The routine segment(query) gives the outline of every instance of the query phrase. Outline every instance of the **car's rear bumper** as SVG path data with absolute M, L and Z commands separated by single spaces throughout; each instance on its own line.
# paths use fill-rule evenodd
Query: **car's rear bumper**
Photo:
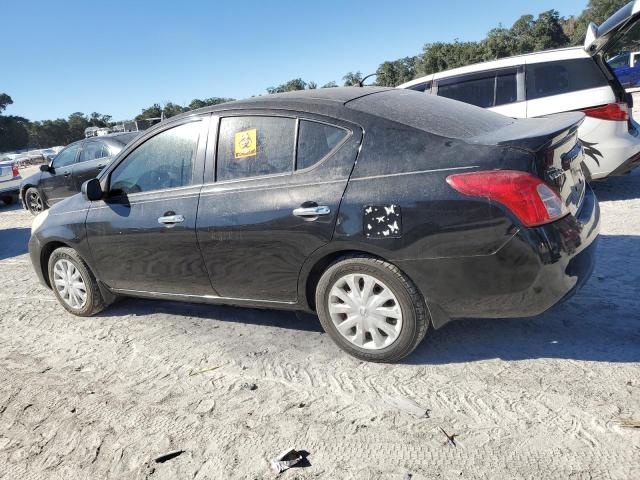
M 537 227 L 518 230 L 508 242 L 494 254 L 466 257 L 403 261 L 396 262 L 414 281 L 429 303 L 439 306 L 450 318 L 472 317 L 485 318 L 524 317 L 537 315 L 570 296 L 590 277 L 595 263 L 595 254 L 600 224 L 600 212 L 597 200 L 592 190 L 588 187 L 582 207 L 576 216 L 569 215 L 555 222 Z
M 15 195 L 17 199 L 19 193 L 19 189 L 22 178 L 19 174 L 17 177 L 12 177 L 9 179 L 0 179 L 0 195 Z
M 615 170 L 611 174 L 611 176 L 618 176 L 626 174 L 632 171 L 632 170 L 640 165 L 640 152 L 639 152 L 628 159 Z

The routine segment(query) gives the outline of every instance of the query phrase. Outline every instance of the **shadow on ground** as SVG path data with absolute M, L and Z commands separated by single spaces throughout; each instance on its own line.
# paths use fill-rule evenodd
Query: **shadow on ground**
M 30 228 L 10 228 L 8 229 L 0 229 L 0 260 L 1 260 L 25 254 L 28 250 L 28 243 L 30 236 Z
M 466 319 L 454 321 L 437 331 L 431 330 L 416 351 L 403 362 L 409 364 L 449 364 L 500 358 L 506 360 L 520 360 L 540 358 L 550 358 L 608 362 L 640 362 L 640 297 L 637 292 L 640 281 L 640 236 L 613 236 L 601 235 L 597 265 L 593 275 L 580 292 L 563 304 L 538 317 L 517 319 Z M 180 316 L 181 315 L 226 322 L 232 322 L 310 332 L 322 332 L 318 318 L 310 315 L 298 315 L 287 311 L 247 309 L 236 307 L 147 300 L 126 299 L 104 312 L 105 316 L 136 314 L 142 316 L 157 313 Z M 284 333 L 291 336 L 291 341 L 295 341 L 295 333 Z
M 591 186 L 600 201 L 611 201 L 626 200 L 640 198 L 640 168 L 637 168 L 627 175 L 616 177 L 611 177 L 604 180 L 591 182 Z

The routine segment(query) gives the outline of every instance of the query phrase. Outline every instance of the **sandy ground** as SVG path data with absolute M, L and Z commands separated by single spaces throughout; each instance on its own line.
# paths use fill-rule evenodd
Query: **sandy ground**
M 620 425 L 626 420 L 640 420 L 640 177 L 640 172 L 595 185 L 601 201 L 603 221 L 598 265 L 590 282 L 570 301 L 535 319 L 463 320 L 430 333 L 416 352 L 400 365 L 366 364 L 338 351 L 313 317 L 300 320 L 290 313 L 124 299 L 93 319 L 74 318 L 57 304 L 51 292 L 37 284 L 26 251 L 31 216 L 17 207 L 0 207 L 0 479 L 148 478 L 153 479 L 273 478 L 267 460 L 289 446 L 309 452 L 305 466 L 280 474 L 282 479 L 406 479 L 494 478 L 526 479 L 640 479 L 640 430 Z M 173 450 L 184 452 L 162 464 L 154 459 Z M 448 445 L 440 428 L 456 436 L 457 447 Z M 427 411 L 421 416 L 405 402 L 415 402 Z

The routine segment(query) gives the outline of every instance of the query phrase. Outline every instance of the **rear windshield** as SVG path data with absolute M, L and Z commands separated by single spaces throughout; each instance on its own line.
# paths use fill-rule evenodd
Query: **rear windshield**
M 602 72 L 591 58 L 580 58 L 526 65 L 526 95 L 529 100 L 605 86 L 609 85 Z
M 348 103 L 347 107 L 375 115 L 437 135 L 451 138 L 464 139 L 481 135 L 506 126 L 512 123 L 514 119 L 464 103 L 444 98 L 404 89 L 396 89 L 382 92 L 362 97 Z

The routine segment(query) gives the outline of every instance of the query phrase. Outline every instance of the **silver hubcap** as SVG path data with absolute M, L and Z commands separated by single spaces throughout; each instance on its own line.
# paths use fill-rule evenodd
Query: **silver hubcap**
M 38 194 L 33 192 L 29 194 L 27 201 L 29 208 L 32 212 L 41 212 L 43 208 L 42 202 Z
M 387 347 L 397 340 L 402 328 L 402 313 L 398 300 L 392 292 L 384 283 L 372 276 L 365 274 L 349 274 L 340 278 L 331 288 L 328 301 L 328 308 L 331 318 L 339 333 L 351 343 L 361 348 L 375 350 Z
M 81 309 L 85 305 L 87 297 L 87 292 L 85 283 L 79 271 L 71 261 L 64 259 L 60 259 L 55 262 L 53 270 L 54 276 L 53 281 L 58 292 L 63 301 L 69 306 L 75 309 Z

